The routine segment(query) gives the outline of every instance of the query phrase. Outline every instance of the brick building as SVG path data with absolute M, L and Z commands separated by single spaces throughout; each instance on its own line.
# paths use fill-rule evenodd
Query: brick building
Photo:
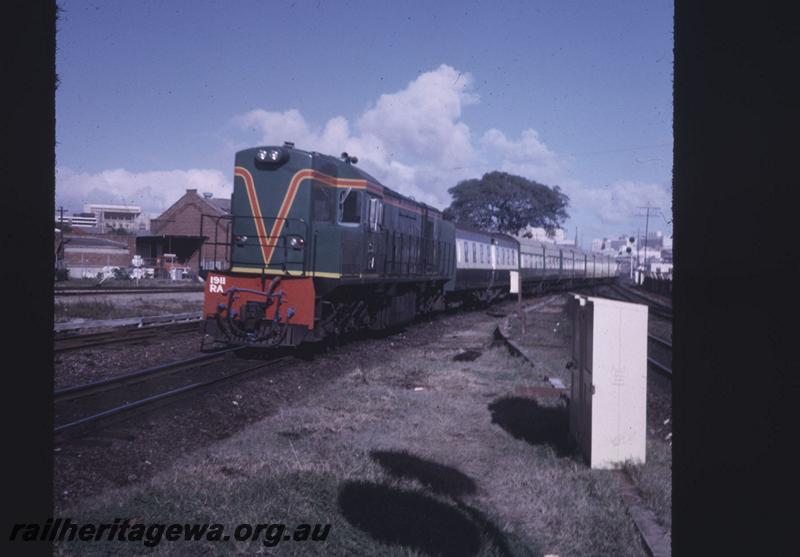
M 210 194 L 199 195 L 196 189 L 187 189 L 186 193 L 158 217 L 150 221 L 150 234 L 136 237 L 136 253 L 142 256 L 148 266 L 162 267 L 164 259 L 174 259 L 176 264 L 181 265 L 196 271 L 200 268 L 207 269 L 223 269 L 228 267 L 227 252 L 227 243 L 230 226 L 230 199 L 213 198 Z
M 104 267 L 114 267 L 129 268 L 135 250 L 136 238 L 131 236 L 69 233 L 63 235 L 63 239 L 58 231 L 55 236 L 57 264 L 69 270 L 69 278 L 75 279 L 82 278 L 95 278 L 97 274 L 102 272 Z

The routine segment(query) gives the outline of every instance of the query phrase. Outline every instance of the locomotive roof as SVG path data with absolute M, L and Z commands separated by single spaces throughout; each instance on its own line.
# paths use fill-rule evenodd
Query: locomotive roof
M 562 251 L 565 253 L 569 253 L 573 252 L 577 255 L 592 255 L 591 253 L 583 250 L 577 246 L 567 245 L 561 245 L 548 242 L 543 242 L 539 240 L 535 240 L 530 238 L 520 238 L 519 240 L 524 252 L 528 253 L 532 250 L 537 253 L 541 252 L 542 247 L 544 247 L 545 251 L 550 253 Z
M 482 230 L 478 228 L 467 225 L 460 224 L 456 224 L 456 234 L 458 238 L 459 232 L 464 232 L 473 235 L 485 236 L 494 238 L 497 240 L 503 240 L 516 246 L 518 244 L 517 240 L 513 237 L 504 233 Z
M 324 159 L 331 163 L 335 164 L 341 168 L 347 168 L 349 173 L 355 174 L 357 178 L 363 179 L 370 183 L 380 186 L 383 190 L 384 195 L 388 195 L 415 205 L 426 207 L 430 212 L 441 215 L 440 210 L 425 203 L 408 196 L 403 195 L 389 188 L 365 171 L 353 164 L 347 163 L 340 158 L 317 152 L 310 152 L 300 151 L 311 155 L 312 157 Z M 291 149 L 299 152 L 299 149 L 293 148 Z

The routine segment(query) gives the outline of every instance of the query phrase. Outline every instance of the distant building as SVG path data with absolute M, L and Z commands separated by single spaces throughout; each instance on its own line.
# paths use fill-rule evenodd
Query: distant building
M 545 229 L 528 225 L 519 232 L 519 236 L 526 237 L 537 241 L 551 243 L 559 245 L 575 246 L 575 240 L 566 238 L 564 229 L 555 229 L 552 235 L 549 235 Z
M 673 270 L 673 264 L 670 262 L 665 262 L 652 262 L 648 264 L 647 270 L 652 273 L 655 273 L 656 275 L 667 276 L 671 277 Z
M 133 236 L 101 235 L 95 235 L 84 233 L 69 234 L 55 235 L 57 267 L 69 269 L 69 279 L 94 278 L 103 271 L 104 267 L 114 267 L 129 268 L 135 246 L 135 240 Z
M 631 252 L 635 251 L 635 238 L 631 236 L 620 235 L 619 237 L 611 239 L 607 238 L 597 239 L 593 239 L 591 248 L 593 252 L 620 256 L 628 256 L 627 248 L 631 248 Z
M 163 269 L 166 261 L 171 265 L 183 266 L 195 271 L 199 268 L 206 269 L 224 269 L 228 267 L 227 251 L 231 220 L 227 218 L 230 214 L 230 199 L 215 198 L 210 194 L 199 195 L 197 189 L 187 189 L 185 194 L 159 216 L 150 221 L 150 234 L 138 236 L 136 240 L 136 252 L 145 259 L 147 265 Z
M 149 217 L 143 213 L 140 206 L 124 205 L 88 204 L 84 206 L 83 215 L 94 215 L 96 219 L 96 226 L 100 231 L 105 232 L 113 230 L 125 230 L 131 233 L 147 232 L 150 226 Z
M 660 249 L 663 247 L 663 232 L 659 231 L 648 231 L 646 239 L 643 234 L 640 239 L 640 246 L 644 247 Z
M 63 223 L 67 224 L 74 228 L 93 229 L 97 227 L 97 217 L 92 213 L 75 213 L 77 214 L 63 216 Z M 59 214 L 56 218 L 56 224 L 58 225 L 62 222 L 62 218 Z

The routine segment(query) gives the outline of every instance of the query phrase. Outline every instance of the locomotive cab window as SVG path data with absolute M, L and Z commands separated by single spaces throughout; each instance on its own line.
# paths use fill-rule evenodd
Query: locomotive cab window
M 369 212 L 368 219 L 370 230 L 374 231 L 378 231 L 381 229 L 383 221 L 383 205 L 380 199 L 371 197 L 369 199 Z
M 333 203 L 332 196 L 329 192 L 329 188 L 319 186 L 315 186 L 312 191 L 313 199 L 314 219 L 315 221 L 328 222 L 332 221 L 332 215 Z
M 339 192 L 337 217 L 340 224 L 351 225 L 358 225 L 361 221 L 361 196 L 359 191 L 351 188 L 346 188 Z

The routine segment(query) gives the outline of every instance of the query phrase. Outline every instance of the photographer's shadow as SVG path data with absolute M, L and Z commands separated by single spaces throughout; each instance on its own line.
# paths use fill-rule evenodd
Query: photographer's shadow
M 383 484 L 354 481 L 345 482 L 340 489 L 338 500 L 339 508 L 348 522 L 386 544 L 399 545 L 431 555 L 467 557 L 476 555 L 487 540 L 495 546 L 498 556 L 513 556 L 503 533 L 483 513 L 462 502 L 459 497 L 474 494 L 478 489 L 473 480 L 455 468 L 421 458 L 404 451 L 372 451 L 369 456 L 393 477 L 418 481 L 429 493 L 401 489 Z

